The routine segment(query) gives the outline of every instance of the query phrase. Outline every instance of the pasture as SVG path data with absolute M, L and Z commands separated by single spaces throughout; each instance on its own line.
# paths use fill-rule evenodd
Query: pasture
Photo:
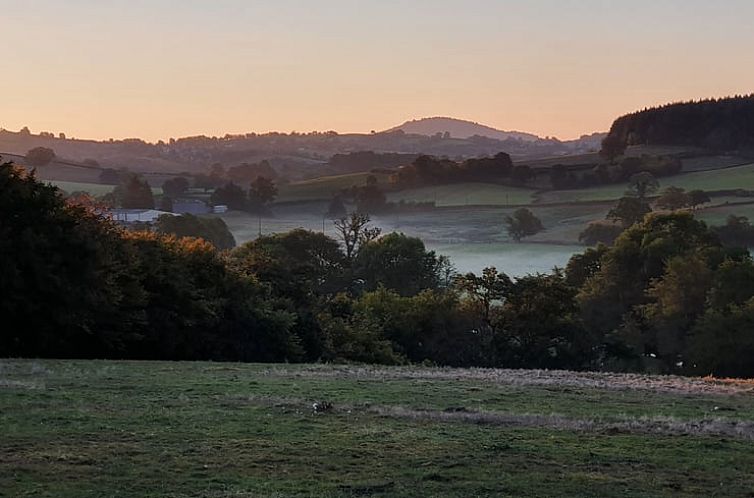
M 0 424 L 0 492 L 3 496 L 70 497 L 192 497 L 511 496 L 646 497 L 749 496 L 754 487 L 754 386 L 751 382 L 612 374 L 443 368 L 143 362 L 1 360 L 0 365 Z M 312 403 L 332 402 L 332 411 L 314 413 Z
M 325 176 L 307 180 L 287 184 L 279 186 L 279 191 L 278 202 L 295 202 L 324 200 L 329 201 L 335 194 L 341 190 L 356 186 L 361 186 L 365 185 L 367 177 L 371 175 L 376 177 L 383 188 L 387 182 L 388 175 L 381 174 L 361 173 Z
M 700 189 L 709 192 L 754 188 L 754 164 L 748 164 L 724 169 L 696 171 L 659 179 L 660 189 L 670 186 L 675 186 L 689 190 Z M 615 200 L 623 196 L 628 188 L 628 184 L 615 184 L 582 189 L 548 191 L 542 192 L 538 199 L 538 203 L 574 203 L 592 201 L 602 201 Z
M 487 266 L 494 266 L 512 276 L 549 271 L 555 266 L 563 267 L 573 253 L 583 251 L 584 247 L 579 245 L 578 235 L 589 221 L 605 217 L 607 206 L 585 204 L 572 206 L 567 209 L 551 206 L 533 207 L 532 211 L 543 220 L 545 231 L 520 243 L 513 242 L 505 231 L 504 218 L 514 211 L 511 207 L 447 208 L 417 212 L 392 213 L 373 216 L 373 225 L 381 228 L 385 234 L 394 231 L 421 238 L 428 248 L 450 257 L 459 272 L 479 272 Z M 302 228 L 325 233 L 334 238 L 338 236 L 334 228 L 333 221 L 322 215 L 326 209 L 325 203 L 311 203 L 303 205 L 274 207 L 274 216 L 261 217 L 232 211 L 222 216 L 239 244 L 255 239 L 260 230 L 266 235 Z
M 56 186 L 68 194 L 75 192 L 85 192 L 93 196 L 100 196 L 112 192 L 115 187 L 114 185 L 110 185 L 97 183 L 73 182 L 68 181 L 50 180 L 47 182 Z M 162 191 L 161 187 L 152 187 L 153 194 L 157 195 L 161 195 Z
M 430 186 L 421 188 L 402 190 L 388 194 L 388 200 L 394 202 L 404 201 L 409 202 L 432 202 L 439 207 L 473 206 L 477 205 L 490 206 L 498 206 L 529 204 L 533 201 L 534 190 L 526 188 L 521 188 L 489 183 L 462 183 L 458 184 Z

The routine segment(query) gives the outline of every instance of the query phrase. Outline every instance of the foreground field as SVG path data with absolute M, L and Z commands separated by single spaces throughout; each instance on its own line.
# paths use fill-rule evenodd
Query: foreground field
M 103 496 L 235 497 L 268 496 L 616 496 L 750 496 L 754 488 L 754 383 L 556 372 L 350 367 L 84 361 L 4 361 L 0 362 L 0 496 L 98 497 Z M 312 402 L 331 401 L 332 412 L 313 414 Z

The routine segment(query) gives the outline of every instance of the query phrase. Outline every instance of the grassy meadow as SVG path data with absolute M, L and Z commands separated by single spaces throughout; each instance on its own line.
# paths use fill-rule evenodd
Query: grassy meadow
M 534 200 L 533 195 L 535 191 L 527 188 L 520 188 L 502 185 L 486 183 L 459 183 L 461 184 L 441 185 L 403 190 L 388 194 L 388 200 L 394 202 L 404 201 L 409 202 L 434 202 L 437 207 L 473 206 L 477 205 L 492 206 L 497 206 L 529 204 Z
M 312 179 L 287 184 L 279 186 L 279 191 L 278 202 L 294 202 L 324 200 L 329 201 L 335 193 L 353 186 L 364 186 L 368 176 L 375 176 L 380 184 L 385 185 L 387 182 L 388 175 L 382 174 L 359 173 L 339 175 L 325 176 Z
M 100 196 L 112 192 L 115 187 L 114 185 L 110 185 L 97 183 L 75 182 L 70 181 L 50 180 L 49 183 L 58 187 L 68 194 L 75 192 L 85 192 L 93 196 Z M 161 195 L 162 191 L 161 187 L 152 187 L 153 194 L 157 195 Z
M 0 495 L 47 497 L 199 497 L 504 496 L 653 497 L 750 496 L 754 488 L 754 386 L 751 382 L 591 373 L 402 367 L 398 368 L 344 366 L 92 361 L 1 360 L 0 365 L 0 425 Z M 311 404 L 324 401 L 332 403 L 332 411 L 315 414 Z
M 513 212 L 513 208 L 493 207 L 464 208 L 460 207 L 408 213 L 394 213 L 373 216 L 373 225 L 381 228 L 386 233 L 396 231 L 421 238 L 428 247 L 440 254 L 449 256 L 459 272 L 480 272 L 484 267 L 493 266 L 513 276 L 521 276 L 529 273 L 548 272 L 555 266 L 563 267 L 574 253 L 585 250 L 578 242 L 578 235 L 589 221 L 604 217 L 608 207 L 591 205 L 572 206 L 566 213 L 561 207 L 533 207 L 532 211 L 543 220 L 546 230 L 522 243 L 514 243 L 505 231 L 504 218 Z M 321 231 L 332 237 L 337 237 L 332 220 L 322 216 L 327 206 L 321 202 L 292 207 L 275 207 L 273 216 L 261 217 L 261 232 L 266 235 L 283 232 L 298 228 Z M 260 218 L 243 213 L 231 212 L 222 216 L 239 244 L 255 239 L 259 234 Z
M 670 186 L 674 186 L 690 190 L 699 189 L 711 192 L 726 190 L 749 189 L 754 188 L 754 164 L 747 164 L 742 166 L 702 171 L 696 171 L 659 179 L 660 189 Z M 615 200 L 623 196 L 628 188 L 628 184 L 617 184 L 581 189 L 548 191 L 540 194 L 539 203 L 574 203 L 592 201 L 604 201 Z

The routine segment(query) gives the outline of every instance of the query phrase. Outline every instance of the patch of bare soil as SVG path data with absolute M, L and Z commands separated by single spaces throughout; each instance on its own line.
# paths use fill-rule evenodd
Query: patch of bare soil
M 604 421 L 597 419 L 582 419 L 553 415 L 529 414 L 514 414 L 499 412 L 455 410 L 450 411 L 426 410 L 417 410 L 400 407 L 369 407 L 369 412 L 385 417 L 418 420 L 427 420 L 441 422 L 453 422 L 512 427 L 542 428 L 613 434 L 627 433 L 652 434 L 674 436 L 690 435 L 727 437 L 741 439 L 754 440 L 754 422 L 729 420 L 716 418 L 697 420 L 682 420 L 671 417 L 643 417 Z
M 312 365 L 291 370 L 283 368 L 271 368 L 264 371 L 266 375 L 282 377 L 329 378 L 350 378 L 360 380 L 434 380 L 479 381 L 512 386 L 541 386 L 587 388 L 614 390 L 642 390 L 680 394 L 714 394 L 727 395 L 747 393 L 754 394 L 754 380 L 730 379 L 616 373 L 559 371 L 555 370 L 520 370 L 475 368 L 469 369 L 408 367 L 346 366 L 329 366 Z

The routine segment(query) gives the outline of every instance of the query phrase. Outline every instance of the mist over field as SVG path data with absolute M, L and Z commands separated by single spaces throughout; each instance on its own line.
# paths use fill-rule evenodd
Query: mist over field
M 0 497 L 120 498 L 587 497 L 754 497 L 754 57 L 754 3 L 749 0 L 511 1 L 225 0 L 221 2 L 2 0 L 0 123 Z

